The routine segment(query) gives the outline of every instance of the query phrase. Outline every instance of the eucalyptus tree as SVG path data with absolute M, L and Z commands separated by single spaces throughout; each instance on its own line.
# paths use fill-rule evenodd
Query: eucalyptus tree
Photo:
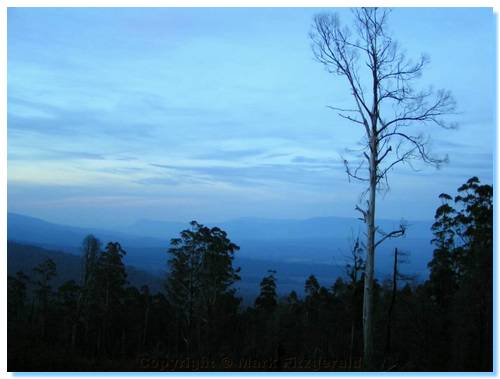
M 259 296 L 255 299 L 255 308 L 267 312 L 272 312 L 276 307 L 278 303 L 277 299 L 278 299 L 277 293 L 276 276 L 275 278 L 276 270 L 268 270 L 268 275 L 261 280 L 260 285 L 260 292 Z
M 450 91 L 415 88 L 415 81 L 421 74 L 429 60 L 424 54 L 417 60 L 409 59 L 388 31 L 387 21 L 390 12 L 386 9 L 370 8 L 354 8 L 352 27 L 342 25 L 337 14 L 324 13 L 315 16 L 310 35 L 314 56 L 330 73 L 341 76 L 346 82 L 351 92 L 352 107 L 330 106 L 341 118 L 346 119 L 363 132 L 363 146 L 361 155 L 353 160 L 343 159 L 348 178 L 365 183 L 367 187 L 362 197 L 367 203 L 357 205 L 356 210 L 360 212 L 367 229 L 365 281 L 364 285 L 363 322 L 364 361 L 367 368 L 374 369 L 373 299 L 374 277 L 374 261 L 376 248 L 386 239 L 402 236 L 405 232 L 405 225 L 393 231 L 383 231 L 376 225 L 376 207 L 377 191 L 389 189 L 388 174 L 396 166 L 417 159 L 438 168 L 447 159 L 434 156 L 428 150 L 428 137 L 417 128 L 425 124 L 433 124 L 439 127 L 452 128 L 455 124 L 446 122 L 443 116 L 452 113 L 456 106 Z
M 209 228 L 193 220 L 190 224 L 191 228 L 182 231 L 179 238 L 171 239 L 171 246 L 168 251 L 170 258 L 168 262 L 170 270 L 166 285 L 169 300 L 176 311 L 181 334 L 188 352 L 192 349 L 194 335 L 197 331 L 198 349 L 201 345 L 201 324 L 206 325 L 206 333 L 213 337 L 214 324 L 222 309 L 229 303 L 239 304 L 239 300 L 235 296 L 235 289 L 232 285 L 240 279 L 238 273 L 241 269 L 233 267 L 234 254 L 240 248 L 229 239 L 226 232 L 217 227 Z
M 123 259 L 126 254 L 119 242 L 109 242 L 106 246 L 105 250 L 99 254 L 96 264 L 96 285 L 97 305 L 96 309 L 100 317 L 100 326 L 98 327 L 97 348 L 98 353 L 103 348 L 111 352 L 110 346 L 117 343 L 115 339 L 121 328 L 123 329 L 125 321 L 123 315 L 123 300 L 125 293 L 125 286 L 127 283 L 127 275 Z
M 101 242 L 94 236 L 90 234 L 83 239 L 81 249 L 81 278 L 79 295 L 77 301 L 76 316 L 72 328 L 72 334 L 71 341 L 72 349 L 75 349 L 76 346 L 79 324 L 83 322 L 85 333 L 85 340 L 87 340 L 91 322 L 91 319 L 95 318 L 94 312 L 96 307 L 98 287 L 97 279 L 98 267 L 101 251 Z
M 477 177 L 472 177 L 464 184 L 458 188 L 458 194 L 454 197 L 444 193 L 440 195 L 442 203 L 436 211 L 435 222 L 432 227 L 434 235 L 433 243 L 435 247 L 433 258 L 429 263 L 430 275 L 427 284 L 432 300 L 438 307 L 440 316 L 446 324 L 440 339 L 444 346 L 452 346 L 451 352 L 447 352 L 453 359 L 451 366 L 467 371 L 474 367 L 486 371 L 491 371 L 493 358 L 493 233 L 493 186 L 481 184 Z
M 99 256 L 101 249 L 101 242 L 97 238 L 92 235 L 87 235 L 83 240 L 81 249 L 82 253 L 82 286 L 87 287 L 95 278 L 95 273 Z

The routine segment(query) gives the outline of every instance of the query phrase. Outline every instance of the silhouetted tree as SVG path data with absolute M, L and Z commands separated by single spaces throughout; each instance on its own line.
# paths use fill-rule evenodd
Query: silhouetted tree
M 83 275 L 82 286 L 87 287 L 94 278 L 101 249 L 101 244 L 99 240 L 92 235 L 87 235 L 84 239 L 82 243 L 82 256 L 83 268 L 82 273 Z
M 56 265 L 53 260 L 49 258 L 44 261 L 35 267 L 33 270 L 35 278 L 35 291 L 39 313 L 40 333 L 41 338 L 44 339 L 45 337 L 47 318 L 51 299 L 53 294 L 52 292 L 51 281 L 56 274 Z
M 311 371 L 314 367 L 289 367 L 287 361 L 345 362 L 332 370 L 360 370 L 356 363 L 362 355 L 363 245 L 354 239 L 344 275 L 336 279 L 331 288 L 325 288 L 313 274 L 305 280 L 303 300 L 293 291 L 286 297 L 278 299 L 274 270 L 262 279 L 260 292 L 253 305 L 242 309 L 233 285 L 239 277 L 231 258 L 236 248 L 221 230 L 193 223 L 171 247 L 171 272 L 167 282 L 168 294 L 153 294 L 147 286 L 139 287 L 126 285 L 126 268 L 123 264 L 124 252 L 119 243 L 109 243 L 104 251 L 95 250 L 95 265 L 87 279 L 88 300 L 80 315 L 78 310 L 83 289 L 77 282 L 80 273 L 75 273 L 75 279 L 64 282 L 53 292 L 52 287 L 58 283 L 54 261 L 41 261 L 34 271 L 33 280 L 21 273 L 8 277 L 8 371 L 120 371 L 155 371 L 159 370 L 192 371 L 197 369 L 186 362 L 197 363 L 203 357 L 218 362 L 222 356 L 239 363 L 230 368 L 252 371 L 288 370 Z M 443 203 L 438 209 L 433 227 L 435 252 L 429 267 L 432 274 L 424 284 L 401 274 L 402 253 L 395 252 L 392 277 L 381 286 L 375 280 L 374 289 L 376 347 L 381 356 L 385 349 L 384 365 L 377 367 L 385 371 L 491 371 L 493 347 L 492 333 L 493 191 L 491 186 L 481 184 L 477 178 L 472 178 L 459 188 L 457 196 L 441 195 Z M 185 317 L 187 298 L 181 298 L 192 279 L 192 309 L 190 330 Z M 167 362 L 185 362 L 179 367 L 160 367 Z M 208 370 L 227 370 L 229 367 L 213 367 Z M 441 282 L 450 279 L 450 287 L 444 287 Z M 275 362 L 271 368 L 262 362 Z M 76 334 L 73 325 L 78 325 Z
M 349 351 L 349 357 L 352 362 L 354 356 L 355 342 L 355 338 L 359 322 L 359 315 L 361 312 L 362 307 L 359 300 L 362 296 L 363 283 L 362 278 L 364 273 L 365 265 L 364 261 L 362 257 L 363 251 L 362 245 L 358 236 L 355 240 L 354 237 L 351 245 L 349 261 L 346 265 L 346 273 L 349 280 L 347 286 L 349 293 L 350 300 L 347 305 L 349 312 L 350 310 L 351 325 Z
M 304 290 L 305 288 L 305 293 L 307 297 L 313 297 L 317 295 L 319 291 L 320 287 L 319 283 L 314 275 L 310 275 L 307 280 L 306 279 Z
M 26 299 L 26 295 L 27 285 L 29 282 L 29 278 L 21 270 L 13 276 L 8 275 L 7 288 L 8 293 L 7 298 L 8 317 L 17 320 L 22 314 L 24 310 Z
M 408 254 L 399 249 L 395 248 L 394 250 L 393 267 L 391 285 L 392 289 L 390 293 L 389 307 L 387 313 L 387 317 L 386 338 L 384 354 L 384 362 L 382 365 L 383 369 L 391 353 L 391 347 L 393 327 L 393 315 L 397 297 L 398 287 L 398 281 L 403 280 L 409 280 L 412 278 L 410 276 L 402 274 L 399 267 L 401 263 L 406 263 L 406 258 Z
M 270 274 L 263 278 L 260 284 L 260 292 L 259 296 L 255 299 L 255 305 L 256 309 L 261 310 L 268 312 L 272 312 L 277 305 L 276 279 L 274 275 L 276 274 L 276 270 L 268 270 L 269 273 Z
M 232 264 L 234 257 L 234 253 L 240 248 L 227 238 L 227 234 L 219 228 L 209 228 L 192 220 L 191 228 L 181 232 L 181 237 L 172 239 L 169 251 L 171 257 L 169 261 L 170 274 L 167 280 L 167 290 L 169 299 L 176 310 L 182 339 L 188 352 L 191 352 L 193 338 L 196 338 L 198 349 L 202 348 L 202 329 L 206 331 L 204 336 L 212 340 L 216 337 L 214 331 L 214 324 L 217 319 L 216 315 L 222 316 L 220 310 L 230 311 L 228 307 L 232 308 L 232 313 L 237 311 L 239 301 L 235 296 L 234 282 L 239 280 L 239 268 L 234 268 Z
M 97 302 L 98 296 L 98 284 L 97 280 L 98 272 L 98 264 L 101 252 L 101 243 L 97 238 L 92 235 L 88 235 L 83 239 L 81 248 L 82 258 L 82 272 L 80 286 L 81 286 L 78 297 L 77 304 L 76 314 L 72 328 L 71 346 L 73 350 L 76 348 L 78 329 L 82 322 L 84 326 L 85 341 L 87 342 L 93 317 L 95 319 L 95 312 L 98 306 Z
M 58 289 L 56 296 L 59 309 L 62 316 L 62 322 L 59 326 L 63 335 L 62 339 L 65 346 L 69 346 L 73 349 L 76 344 L 76 325 L 78 324 L 79 310 L 78 302 L 81 294 L 81 287 L 77 284 L 75 280 L 69 280 L 61 285 Z
M 454 347 L 446 362 L 451 367 L 459 367 L 463 370 L 490 370 L 492 366 L 492 350 L 493 248 L 493 188 L 488 185 L 481 185 L 478 177 L 472 177 L 458 189 L 458 195 L 453 199 L 450 195 L 444 194 L 439 195 L 443 203 L 436 211 L 435 222 L 432 227 L 435 237 L 433 241 L 436 246 L 433 259 L 429 264 L 430 274 L 428 285 L 432 298 L 438 306 L 442 316 L 446 321 L 441 341 Z
M 109 242 L 104 250 L 99 256 L 97 261 L 96 278 L 98 307 L 100 316 L 100 324 L 98 328 L 97 341 L 97 352 L 102 353 L 111 354 L 115 345 L 119 343 L 121 328 L 124 321 L 123 316 L 123 298 L 125 291 L 126 278 L 127 276 L 123 262 L 123 258 L 126 253 L 118 242 Z

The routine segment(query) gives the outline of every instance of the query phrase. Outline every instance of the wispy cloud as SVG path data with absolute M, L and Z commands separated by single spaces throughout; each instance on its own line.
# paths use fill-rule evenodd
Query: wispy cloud
M 210 165 L 174 165 L 152 164 L 153 166 L 164 168 L 171 171 L 176 171 L 182 173 L 190 173 L 204 177 L 208 177 L 219 181 L 232 183 L 237 185 L 264 184 L 272 185 L 272 183 L 295 184 L 301 184 L 314 187 L 332 184 L 339 179 L 339 175 L 344 173 L 338 170 L 339 166 L 316 165 L 312 166 L 308 164 L 266 164 L 234 166 L 220 165 L 216 166 Z
M 266 153 L 266 149 L 243 149 L 241 150 L 227 150 L 211 151 L 201 154 L 197 154 L 192 158 L 204 160 L 225 160 L 232 161 L 244 158 L 260 156 Z
M 106 155 L 96 153 L 79 151 L 66 151 L 52 150 L 50 149 L 46 150 L 42 150 L 33 152 L 33 151 L 23 153 L 9 152 L 8 157 L 9 160 L 25 160 L 29 161 L 36 160 L 101 160 L 106 160 Z
M 8 13 L 8 160 L 9 206 L 29 214 L 32 209 L 50 214 L 52 204 L 58 204 L 60 218 L 70 217 L 64 210 L 72 208 L 72 215 L 108 215 L 111 222 L 114 214 L 124 218 L 130 203 L 144 216 L 167 217 L 230 214 L 235 217 L 262 214 L 307 216 L 351 210 L 363 186 L 348 182 L 339 152 L 355 162 L 357 144 L 364 131 L 338 117 L 327 105 L 348 106 L 352 99 L 343 78 L 325 72 L 312 58 L 307 35 L 315 8 L 277 9 L 153 9 L 11 8 Z M 433 170 L 414 172 L 408 167 L 400 167 L 391 173 L 391 184 L 404 195 L 392 194 L 399 202 L 381 206 L 380 211 L 423 213 L 439 183 L 440 191 L 453 190 L 460 178 L 476 173 L 492 177 L 494 136 L 494 17 L 482 11 L 458 12 L 454 10 L 426 10 L 426 28 L 413 22 L 421 9 L 399 9 L 390 21 L 408 52 L 419 54 L 423 45 L 433 60 L 420 83 L 451 89 L 462 113 L 456 116 L 461 125 L 455 132 L 423 125 L 420 131 L 431 134 L 431 149 L 439 155 L 449 154 L 450 164 L 437 173 Z M 475 33 L 458 26 L 474 19 Z M 466 71 L 473 80 L 456 80 Z M 340 14 L 348 14 L 348 9 L 339 9 Z M 405 208 L 410 198 L 416 203 Z

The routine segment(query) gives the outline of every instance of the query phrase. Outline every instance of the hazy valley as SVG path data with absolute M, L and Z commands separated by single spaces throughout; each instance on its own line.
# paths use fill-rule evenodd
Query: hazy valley
M 331 217 L 300 220 L 282 220 L 245 218 L 207 226 L 218 226 L 227 232 L 230 239 L 241 248 L 235 255 L 235 265 L 241 267 L 241 280 L 237 285 L 240 295 L 247 299 L 258 295 L 260 281 L 270 268 L 277 271 L 278 291 L 282 296 L 293 290 L 302 294 L 305 280 L 309 275 L 314 274 L 323 286 L 331 286 L 337 277 L 344 275 L 344 266 L 350 262 L 349 250 L 353 237 L 363 233 L 362 224 L 356 219 Z M 146 284 L 153 290 L 162 290 L 167 268 L 169 241 L 190 225 L 182 223 L 142 220 L 121 230 L 109 230 L 68 226 L 51 223 L 32 217 L 8 213 L 9 273 L 21 270 L 28 272 L 48 255 L 60 257 L 69 254 L 63 260 L 69 266 L 59 267 L 61 272 L 79 273 L 80 243 L 87 234 L 94 234 L 104 244 L 111 241 L 119 241 L 127 253 L 124 260 L 128 270 L 130 283 L 139 287 Z M 432 256 L 430 222 L 409 222 L 407 237 L 389 241 L 379 249 L 377 259 L 377 277 L 382 280 L 391 272 L 393 251 L 396 247 L 409 253 L 408 263 L 402 266 L 402 271 L 415 276 L 416 280 L 424 280 L 427 275 L 427 264 Z M 396 220 L 380 220 L 381 227 L 388 231 L 398 225 Z M 20 257 L 26 249 L 30 250 L 29 259 Z M 26 245 L 38 246 L 44 249 L 29 249 Z M 35 258 L 40 252 L 39 261 Z

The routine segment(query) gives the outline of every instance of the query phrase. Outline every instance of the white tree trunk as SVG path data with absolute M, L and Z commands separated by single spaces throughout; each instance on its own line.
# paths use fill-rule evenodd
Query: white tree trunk
M 375 136 L 372 136 L 372 140 L 370 144 L 372 148 L 370 156 L 370 177 L 369 200 L 366 224 L 367 224 L 367 251 L 365 271 L 364 291 L 363 302 L 363 331 L 364 355 L 363 359 L 365 368 L 372 370 L 374 369 L 374 346 L 373 323 L 373 295 L 374 273 L 375 237 L 375 206 L 376 196 L 377 174 L 377 149 Z

